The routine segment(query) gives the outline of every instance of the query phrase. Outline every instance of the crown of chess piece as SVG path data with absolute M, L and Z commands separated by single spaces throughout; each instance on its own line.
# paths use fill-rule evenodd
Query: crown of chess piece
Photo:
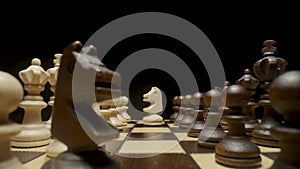
M 200 132 L 203 130 L 205 122 L 204 119 L 203 115 L 204 111 L 204 103 L 203 96 L 204 94 L 200 92 L 197 92 L 192 95 L 192 101 L 191 99 L 192 104 L 194 107 L 195 116 L 196 118 L 194 123 L 190 130 L 189 129 L 188 136 L 193 137 L 198 137 Z
M 211 148 L 215 148 L 216 145 L 223 139 L 226 134 L 220 124 L 220 120 L 221 120 L 222 114 L 219 110 L 219 107 L 223 106 L 222 105 L 222 94 L 219 89 L 215 88 L 205 92 L 204 97 L 204 103 L 205 107 L 204 108 L 205 112 L 204 113 L 205 125 L 201 132 L 200 133 L 198 139 L 198 145 L 202 147 Z
M 282 116 L 275 111 L 270 104 L 269 95 L 269 88 L 274 78 L 286 71 L 286 68 L 288 64 L 286 60 L 276 56 L 277 52 L 277 48 L 274 46 L 278 43 L 273 40 L 267 40 L 263 43 L 265 47 L 262 50 L 264 57 L 256 62 L 253 66 L 253 70 L 256 76 L 260 81 L 260 86 L 263 91 L 258 102 L 258 106 L 263 107 L 263 116 L 260 124 L 256 125 L 255 129 L 251 133 L 253 142 L 259 145 L 266 146 L 275 147 L 279 147 L 279 143 L 277 139 L 273 138 L 270 133 L 270 129 L 274 126 L 279 125 L 282 121 Z
M 21 131 L 21 127 L 19 124 L 11 122 L 8 118 L 9 113 L 10 113 L 17 109 L 19 105 L 23 98 L 23 89 L 21 83 L 12 75 L 4 71 L 0 71 L 0 127 L 0 168 L 7 169 L 25 169 L 17 157 L 13 156 L 10 151 L 11 147 L 10 143 L 13 136 L 17 134 Z
M 47 103 L 43 101 L 43 97 L 39 93 L 45 89 L 45 84 L 47 83 L 50 76 L 49 73 L 44 70 L 41 66 L 41 62 L 37 57 L 31 60 L 31 65 L 27 68 L 19 72 L 19 76 L 24 84 L 24 88 L 28 93 L 24 98 L 24 100 L 20 103 L 20 107 L 24 109 L 24 117 L 22 123 L 22 128 L 20 133 L 12 138 L 11 146 L 16 147 L 35 147 L 48 145 L 51 141 L 51 134 L 50 130 L 46 127 L 45 123 L 43 123 L 41 115 L 41 110 L 46 107 L 47 107 Z
M 50 101 L 48 103 L 49 106 L 53 107 L 55 98 L 55 90 L 57 79 L 58 72 L 60 64 L 60 60 L 62 56 L 63 55 L 59 53 L 54 55 L 55 59 L 53 61 L 54 67 L 48 69 L 47 71 L 50 75 L 50 77 L 48 80 L 49 83 L 51 87 L 50 88 L 50 89 L 54 95 L 50 97 Z M 52 141 L 48 147 L 47 146 L 46 153 L 47 154 L 46 158 L 51 158 L 56 157 L 63 152 L 64 152 L 67 150 L 67 146 L 63 143 L 57 139 L 56 140 L 53 136 L 52 139 Z M 52 116 L 52 112 L 49 118 L 46 122 L 46 127 L 50 129 L 51 131 Z
M 215 148 L 216 153 L 215 158 L 216 162 L 227 166 L 236 167 L 256 167 L 261 165 L 260 150 L 256 144 L 252 143 L 248 135 L 246 135 L 245 126 L 245 121 L 249 120 L 249 116 L 243 114 L 242 109 L 247 103 L 249 99 L 249 95 L 247 90 L 243 86 L 239 85 L 230 85 L 225 92 L 226 92 L 226 98 L 225 105 L 230 109 L 230 113 L 223 116 L 226 120 L 228 124 L 228 132 L 224 138 Z
M 42 169 L 49 169 L 54 167 L 61 168 L 89 169 L 94 168 L 120 168 L 120 162 L 114 157 L 109 155 L 102 149 L 100 145 L 119 136 L 119 132 L 118 129 L 108 123 L 93 110 L 92 105 L 97 102 L 95 94 L 95 78 L 97 82 L 101 80 L 106 82 L 110 80 L 101 78 L 97 76 L 100 74 L 105 77 L 113 76 L 106 71 L 102 71 L 106 68 L 100 65 L 103 64 L 94 56 L 97 52 L 95 47 L 91 45 L 83 48 L 81 42 L 75 41 L 67 46 L 63 51 L 60 64 L 55 91 L 55 100 L 52 112 L 53 113 L 51 130 L 54 137 L 62 142 L 68 147 L 67 151 L 60 154 L 56 157 L 51 159 L 43 165 Z M 103 99 L 111 98 L 111 97 L 105 95 L 99 97 Z M 92 85 L 87 83 L 93 81 Z M 80 71 L 80 75 L 76 74 Z
M 143 111 L 149 114 L 144 117 L 143 118 L 143 124 L 146 125 L 155 126 L 159 126 L 164 124 L 163 119 L 160 115 L 156 114 L 162 112 L 163 108 L 162 101 L 162 95 L 160 89 L 157 87 L 151 87 L 150 91 L 149 91 L 143 95 L 143 100 L 144 102 L 148 102 L 151 104 L 147 107 L 143 108 Z
M 271 128 L 271 135 L 279 140 L 280 144 L 281 150 L 277 159 L 271 169 L 293 169 L 300 168 L 300 150 L 299 146 L 300 138 L 300 70 L 292 70 L 284 73 L 278 76 L 272 83 L 270 87 L 269 97 L 272 107 L 278 112 L 283 115 L 284 119 L 284 123 L 280 125 Z
M 258 107 L 256 100 L 254 97 L 255 92 L 256 94 L 256 89 L 258 86 L 260 82 L 260 81 L 253 76 L 250 69 L 245 69 L 244 71 L 244 75 L 236 81 L 236 84 L 240 85 L 246 88 L 249 93 L 249 100 L 246 106 L 243 107 L 243 112 L 251 117 L 251 119 L 250 120 L 245 122 L 245 126 L 247 134 L 251 136 L 252 131 L 254 130 L 256 125 L 258 125 L 258 120 L 256 119 L 255 112 L 255 108 Z

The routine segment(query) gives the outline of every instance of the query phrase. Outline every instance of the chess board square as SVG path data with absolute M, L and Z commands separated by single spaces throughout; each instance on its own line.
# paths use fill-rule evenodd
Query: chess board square
M 128 140 L 176 140 L 176 136 L 172 133 L 152 133 L 146 132 L 148 133 L 132 133 L 128 136 Z
M 200 167 L 200 168 L 209 169 L 232 169 L 232 168 L 224 166 L 215 162 L 215 153 L 209 153 L 207 154 L 191 154 L 192 157 Z M 262 160 L 262 164 L 261 166 L 256 168 L 257 169 L 267 169 L 271 167 L 273 165 L 274 161 L 268 158 L 263 155 L 261 155 Z
M 177 140 L 151 140 L 135 141 L 131 141 L 127 140 L 129 141 L 125 141 L 118 153 L 121 154 L 145 154 L 149 153 L 150 154 L 169 153 L 185 153 L 185 152 L 178 142 Z
M 196 141 L 199 139 L 195 137 L 190 137 L 186 134 L 188 133 L 174 133 L 174 134 L 177 138 L 179 141 Z
M 215 151 L 214 149 L 206 148 L 199 146 L 198 147 L 198 143 L 193 141 L 181 141 L 180 144 L 187 153 L 203 153 L 201 154 L 210 153 L 214 153 Z
M 155 128 L 157 127 L 136 127 L 130 132 L 133 133 L 169 133 L 171 132 L 169 128 L 167 127 Z
M 154 169 L 199 169 L 199 167 L 188 154 L 158 154 L 151 156 L 147 156 L 147 158 L 139 158 L 138 155 L 135 159 L 131 156 L 125 156 L 127 155 L 121 156 L 117 156 L 117 157 L 120 161 L 122 165 L 122 168 L 131 169 L 135 168 Z

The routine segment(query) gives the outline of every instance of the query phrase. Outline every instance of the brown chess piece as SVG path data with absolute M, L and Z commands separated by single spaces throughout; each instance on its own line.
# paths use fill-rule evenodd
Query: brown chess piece
M 178 104 L 179 109 L 177 117 L 174 122 L 175 127 L 176 126 L 179 126 L 181 122 L 182 118 L 183 120 L 184 114 L 184 108 L 183 104 L 184 96 L 178 96 L 176 100 L 175 101 L 177 106 Z
M 269 95 L 269 88 L 272 81 L 279 75 L 285 72 L 286 68 L 288 64 L 286 60 L 282 59 L 283 58 L 276 57 L 277 49 L 275 46 L 277 43 L 273 40 L 268 40 L 263 43 L 266 46 L 262 50 L 264 57 L 256 62 L 253 67 L 254 72 L 256 76 L 260 81 L 260 86 L 263 90 L 263 92 L 260 96 L 260 100 L 258 101 L 258 105 L 264 109 L 261 123 L 255 127 L 251 134 L 252 136 L 252 141 L 258 145 L 274 147 L 279 147 L 279 143 L 277 139 L 273 138 L 270 133 L 270 129 L 274 126 L 278 125 L 282 122 L 282 117 L 274 110 L 270 104 Z
M 198 145 L 202 147 L 211 148 L 215 148 L 216 145 L 223 139 L 226 134 L 222 128 L 220 124 L 220 122 L 222 115 L 218 108 L 222 106 L 222 93 L 217 89 L 211 89 L 204 94 L 204 105 L 205 105 L 204 109 L 205 109 L 204 115 L 205 119 L 205 125 L 203 129 L 200 133 L 198 139 Z
M 300 70 L 292 70 L 284 73 L 278 76 L 272 83 L 270 87 L 269 97 L 272 107 L 278 112 L 284 116 L 284 123 L 280 125 L 271 128 L 271 135 L 275 138 L 279 140 L 281 151 L 279 155 L 271 169 L 293 169 L 300 168 L 300 149 L 299 145 L 300 139 Z
M 256 144 L 252 143 L 249 137 L 246 133 L 245 128 L 245 121 L 249 120 L 249 116 L 243 114 L 242 109 L 247 103 L 249 99 L 249 95 L 247 90 L 243 86 L 239 85 L 232 85 L 227 88 L 226 93 L 226 102 L 225 100 L 226 105 L 230 110 L 230 114 L 224 115 L 223 118 L 225 118 L 228 124 L 228 133 L 220 143 L 216 145 L 215 150 L 216 152 L 215 157 L 215 161 L 226 166 L 242 168 L 240 167 L 256 167 L 261 165 L 260 150 Z
M 182 100 L 183 108 L 184 106 L 183 113 L 184 111 L 184 116 L 181 121 L 179 127 L 182 128 L 189 130 L 192 126 L 195 120 L 195 114 L 194 109 L 192 105 L 192 95 L 189 94 L 183 97 L 185 98 Z
M 19 105 L 23 98 L 23 89 L 21 84 L 15 77 L 10 74 L 6 72 L 0 71 L 0 127 L 0 169 L 25 169 L 22 164 L 17 157 L 13 156 L 10 151 L 11 147 L 10 143 L 11 141 L 11 137 L 21 132 L 21 126 L 8 120 L 8 115 L 12 112 L 17 109 Z
M 89 169 L 100 168 L 120 168 L 120 162 L 114 157 L 106 153 L 99 145 L 101 145 L 105 142 L 118 137 L 119 133 L 118 129 L 109 124 L 94 111 L 92 105 L 96 102 L 95 93 L 95 76 L 97 82 L 98 75 L 101 74 L 102 78 L 106 77 L 105 81 L 109 81 L 107 78 L 112 75 L 106 71 L 100 72 L 106 67 L 100 66 L 101 62 L 95 58 L 96 56 L 92 55 L 96 50 L 94 46 L 88 46 L 83 49 L 81 42 L 75 41 L 69 45 L 64 49 L 58 74 L 55 93 L 55 100 L 52 112 L 53 113 L 51 130 L 54 137 L 62 142 L 68 147 L 67 151 L 60 154 L 43 165 L 42 169 L 59 168 Z M 103 99 L 112 98 L 108 95 L 104 95 L 97 98 Z M 94 83 L 88 84 L 90 79 Z
M 178 97 L 180 96 L 174 96 L 172 102 L 173 100 L 173 106 L 174 104 L 173 109 L 173 113 L 170 117 L 170 121 L 173 122 L 175 121 L 178 116 L 179 112 L 179 107 L 177 106 L 181 104 L 179 103 L 178 102 Z
M 250 120 L 245 122 L 245 126 L 247 134 L 248 134 L 250 137 L 253 130 L 254 130 L 256 125 L 258 125 L 258 121 L 255 116 L 255 108 L 258 107 L 256 100 L 254 97 L 255 92 L 256 94 L 256 89 L 260 83 L 258 79 L 257 79 L 251 74 L 251 70 L 249 69 L 245 69 L 244 71 L 244 75 L 239 79 L 236 82 L 236 84 L 240 85 L 246 88 L 250 95 L 249 100 L 246 106 L 243 107 L 243 112 L 251 117 L 251 119 Z
M 192 101 L 191 99 L 192 104 L 194 107 L 195 116 L 196 118 L 194 123 L 190 130 L 188 132 L 188 136 L 193 137 L 198 137 L 200 132 L 201 132 L 204 127 L 205 122 L 204 119 L 203 115 L 204 111 L 204 104 L 203 97 L 203 93 L 199 92 L 197 92 L 192 95 Z
M 224 105 L 226 104 L 224 103 L 223 104 L 219 109 L 222 113 L 222 117 L 223 116 L 230 113 L 230 109 Z M 228 125 L 226 119 L 225 121 L 223 117 L 220 122 L 220 124 L 224 131 L 227 131 L 228 129 Z M 230 82 L 229 81 L 225 81 L 224 84 L 224 85 L 223 89 L 220 89 L 220 91 L 222 94 L 227 93 L 224 91 L 228 89 L 227 88 L 230 86 Z M 225 100 L 224 95 L 222 101 L 224 102 L 224 98 Z

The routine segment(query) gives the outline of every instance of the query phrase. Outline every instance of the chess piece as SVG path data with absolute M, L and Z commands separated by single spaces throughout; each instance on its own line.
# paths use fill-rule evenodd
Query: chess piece
M 21 126 L 8 120 L 8 114 L 16 110 L 23 98 L 23 89 L 21 84 L 15 77 L 10 74 L 6 72 L 0 71 L 0 127 L 0 168 L 5 169 L 25 169 L 17 157 L 13 156 L 10 151 L 11 146 L 10 145 L 11 137 L 17 134 L 21 131 Z
M 224 138 L 225 134 L 225 133 L 220 124 L 220 122 L 222 115 L 218 108 L 222 106 L 222 94 L 219 90 L 215 88 L 208 91 L 204 94 L 204 106 L 205 104 L 204 110 L 206 111 L 203 113 L 208 115 L 204 116 L 205 120 L 205 125 L 203 129 L 200 133 L 198 139 L 198 145 L 202 147 L 211 148 L 215 148 L 216 145 Z
M 251 136 L 252 131 L 254 130 L 256 125 L 258 125 L 258 121 L 255 116 L 255 108 L 258 107 L 258 106 L 254 97 L 255 92 L 256 94 L 256 89 L 260 83 L 258 79 L 257 79 L 252 75 L 251 74 L 251 70 L 249 69 L 245 69 L 244 71 L 244 75 L 236 81 L 236 84 L 240 85 L 246 88 L 249 93 L 249 100 L 246 106 L 243 107 L 243 113 L 244 113 L 252 118 L 250 120 L 245 122 L 245 128 L 248 135 Z
M 57 79 L 58 72 L 60 64 L 60 59 L 62 55 L 63 54 L 56 54 L 54 55 L 55 59 L 53 60 L 54 66 L 53 68 L 49 68 L 47 71 L 50 75 L 50 77 L 48 81 L 49 82 L 51 86 L 50 89 L 53 93 L 53 96 L 50 97 L 50 101 L 48 103 L 49 106 L 53 107 L 55 98 L 55 90 Z M 65 144 L 58 140 L 53 137 L 52 141 L 46 150 L 47 158 L 51 158 L 56 157 L 63 152 L 64 152 L 67 150 L 67 146 Z M 52 114 L 51 114 L 49 119 L 46 122 L 46 127 L 50 129 L 51 129 L 52 118 Z
M 121 116 L 127 120 L 127 122 L 130 122 L 131 121 L 131 117 L 128 113 L 128 107 L 127 105 L 129 100 L 128 99 L 126 96 L 122 96 L 120 97 L 121 101 L 121 105 L 120 109 L 121 107 L 120 112 Z
M 230 109 L 224 105 L 226 104 L 224 103 L 223 102 L 223 106 L 219 107 L 219 109 L 222 113 L 222 116 L 226 115 L 230 113 Z M 228 129 L 228 125 L 226 120 L 223 119 L 225 118 L 222 118 L 220 124 L 224 131 L 227 131 Z M 225 81 L 224 84 L 224 85 L 223 89 L 220 89 L 220 91 L 222 94 L 226 93 L 227 88 L 230 86 L 230 82 L 229 81 Z M 224 99 L 221 100 L 224 101 Z
M 45 123 L 43 123 L 41 115 L 41 110 L 47 106 L 47 103 L 43 101 L 43 97 L 39 93 L 44 90 L 45 86 L 50 76 L 49 73 L 44 70 L 41 66 L 41 61 L 37 58 L 32 59 L 31 64 L 28 68 L 19 72 L 19 76 L 23 82 L 25 90 L 29 93 L 25 96 L 23 101 L 20 103 L 20 107 L 24 109 L 24 116 L 22 124 L 22 129 L 20 133 L 12 138 L 12 142 L 11 145 L 15 147 L 32 147 L 43 146 L 48 145 L 51 141 L 51 134 L 50 130 L 46 127 Z
M 192 95 L 192 100 L 191 100 L 193 107 L 194 105 L 194 110 L 196 118 L 194 123 L 190 130 L 188 132 L 188 136 L 193 137 L 198 137 L 200 132 L 203 130 L 205 122 L 204 121 L 203 112 L 204 114 L 204 108 L 203 93 L 197 92 Z
M 54 67 L 48 69 L 47 72 L 48 72 L 50 76 L 48 81 L 50 85 L 50 90 L 51 90 L 53 94 L 54 95 L 50 97 L 50 101 L 48 103 L 49 106 L 53 107 L 54 104 L 55 96 L 54 96 L 57 78 L 57 76 L 60 64 L 60 59 L 62 55 L 63 54 L 56 54 L 54 55 L 55 59 L 53 61 Z M 49 118 L 46 122 L 46 127 L 50 129 L 51 129 L 52 115 L 52 113 Z
M 261 82 L 260 86 L 263 90 L 263 92 L 258 103 L 259 106 L 263 107 L 264 111 L 263 112 L 263 116 L 260 124 L 255 127 L 251 134 L 252 136 L 252 141 L 258 145 L 274 147 L 279 147 L 279 143 L 277 139 L 273 138 L 270 133 L 270 129 L 274 126 L 281 124 L 282 119 L 278 113 L 274 110 L 270 104 L 269 95 L 269 89 L 270 85 L 274 78 L 286 71 L 286 68 L 288 64 L 283 58 L 276 57 L 277 49 L 275 46 L 277 42 L 272 40 L 268 40 L 264 42 L 265 47 L 262 50 L 264 57 L 256 62 L 253 67 L 254 72 L 256 76 Z
M 99 78 L 98 73 L 103 67 L 100 66 L 101 62 L 95 58 L 95 56 L 90 54 L 95 53 L 96 48 L 93 46 L 88 46 L 83 49 L 81 42 L 75 41 L 69 45 L 64 49 L 58 74 L 55 95 L 55 100 L 52 112 L 53 114 L 52 125 L 51 129 L 53 136 L 63 142 L 68 147 L 67 151 L 60 154 L 56 157 L 51 159 L 43 165 L 42 169 L 59 168 L 89 169 L 96 168 L 120 168 L 120 162 L 112 156 L 108 155 L 105 151 L 101 149 L 100 145 L 119 136 L 119 131 L 108 123 L 102 118 L 96 114 L 92 107 L 93 103 L 97 101 L 95 98 L 95 88 L 94 83 L 89 85 L 86 84 L 89 80 L 90 75 L 94 73 L 93 80 Z M 110 97 L 107 95 L 97 97 L 103 98 L 105 99 Z M 76 71 L 81 72 L 80 76 L 75 76 Z M 75 80 L 81 80 L 79 84 L 73 81 Z
M 184 110 L 184 108 L 182 103 L 184 99 L 184 96 L 178 96 L 174 98 L 175 100 L 174 99 L 175 105 L 179 106 L 178 107 L 178 114 L 174 122 L 175 127 L 176 126 L 179 126 L 179 123 L 180 125 L 182 118 L 183 120 L 184 114 L 183 108 Z
M 179 112 L 179 108 L 177 102 L 179 96 L 174 96 L 172 101 L 174 106 L 173 107 L 173 113 L 170 117 L 170 121 L 173 122 L 175 121 L 178 116 Z
M 227 88 L 226 93 L 226 98 L 225 105 L 229 108 L 231 113 L 223 116 L 226 120 L 228 124 L 228 132 L 222 141 L 217 144 L 215 148 L 216 153 L 215 158 L 216 162 L 228 166 L 240 168 L 243 167 L 257 167 L 261 165 L 260 150 L 256 144 L 252 143 L 249 137 L 246 133 L 245 128 L 245 121 L 250 120 L 249 116 L 243 114 L 242 109 L 247 103 L 249 99 L 249 95 L 247 90 L 243 86 L 239 85 L 232 85 Z
M 144 117 L 143 118 L 143 124 L 153 126 L 160 125 L 164 124 L 163 119 L 160 115 L 156 114 L 163 110 L 162 101 L 162 97 L 160 89 L 157 87 L 151 87 L 151 90 L 145 94 L 143 96 L 143 101 L 145 102 L 149 102 L 150 104 L 150 106 L 143 108 L 143 111 L 148 113 L 149 114 Z
M 184 99 L 182 101 L 184 107 L 183 112 L 184 116 L 180 122 L 179 127 L 185 129 L 190 130 L 190 129 L 193 125 L 196 118 L 195 117 L 195 113 L 194 108 L 192 104 L 192 95 L 189 94 L 185 96 L 184 95 Z
M 300 79 L 300 70 L 291 70 L 293 71 L 288 71 L 278 76 L 272 83 L 270 87 L 269 98 L 272 106 L 276 111 L 284 116 L 284 123 L 280 125 L 271 128 L 271 133 L 272 137 L 278 139 L 281 149 L 279 155 L 271 169 L 293 169 L 300 168 L 300 150 L 299 146 L 300 138 Z

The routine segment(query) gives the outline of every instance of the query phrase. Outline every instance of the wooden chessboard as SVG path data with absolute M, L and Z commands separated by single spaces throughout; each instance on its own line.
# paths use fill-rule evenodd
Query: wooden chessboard
M 187 136 L 187 131 L 166 120 L 164 125 L 158 127 L 154 126 L 144 126 L 140 121 L 129 123 L 120 133 L 119 138 L 115 139 L 108 143 L 103 148 L 119 159 L 123 169 L 143 168 L 146 169 L 198 169 L 198 168 L 205 169 L 225 169 L 229 168 L 216 163 L 214 157 L 215 154 L 214 149 L 210 149 L 199 147 L 197 143 L 197 138 Z M 17 156 L 27 169 L 40 169 L 41 167 L 49 158 L 46 157 L 45 151 L 47 147 L 37 147 L 39 148 L 24 149 L 12 148 L 11 151 L 15 156 Z M 280 150 L 279 148 L 259 147 L 261 151 L 262 163 L 261 169 L 265 169 L 270 168 L 277 157 Z

